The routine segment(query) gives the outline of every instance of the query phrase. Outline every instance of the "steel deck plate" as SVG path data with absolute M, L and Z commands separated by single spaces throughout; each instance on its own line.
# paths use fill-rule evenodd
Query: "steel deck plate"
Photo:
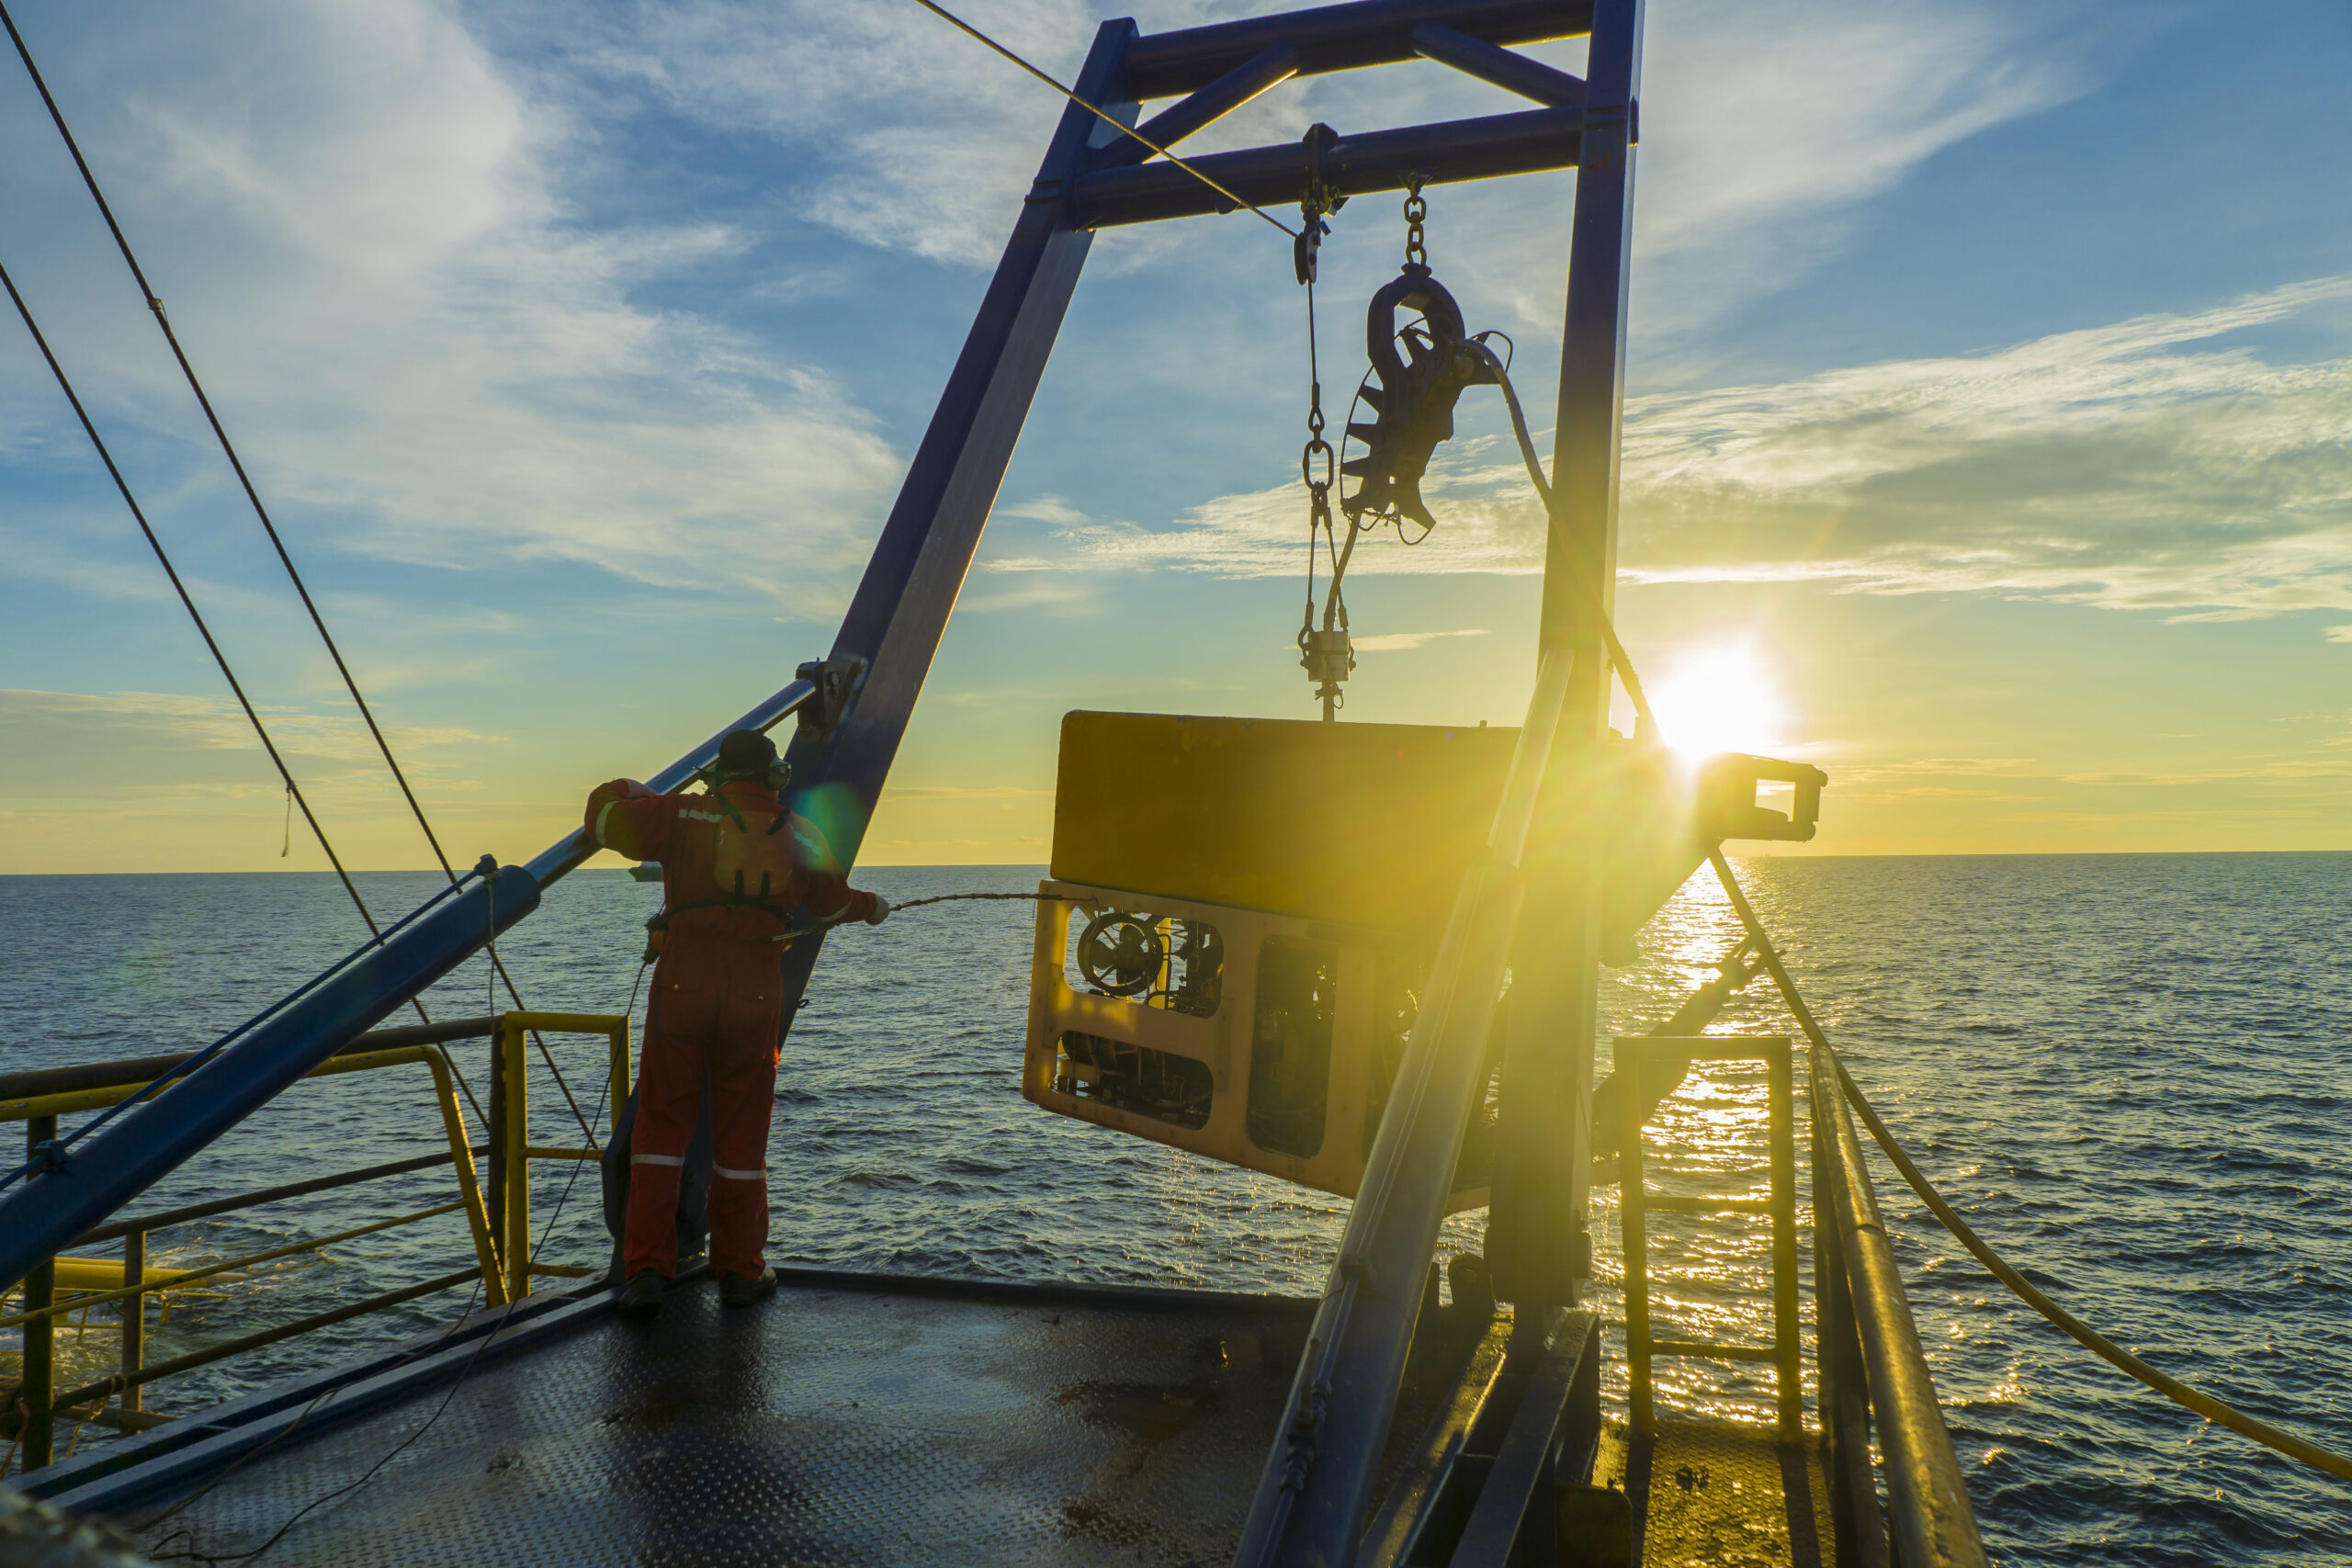
M 1836 1558 L 1827 1486 L 1817 1441 L 1780 1445 L 1771 1427 L 1727 1423 L 1660 1420 L 1655 1438 L 1643 1443 L 1616 1422 L 1605 1426 L 1592 1480 L 1627 1492 L 1635 1521 L 1635 1561 L 1648 1568 L 1826 1568 Z
M 707 1280 L 679 1286 L 651 1325 L 601 1317 L 560 1342 L 481 1367 L 451 1393 L 446 1383 L 303 1443 L 286 1442 L 256 1455 L 175 1514 L 152 1506 L 121 1520 L 151 1551 L 223 1557 L 255 1550 L 300 1509 L 384 1462 L 372 1481 L 304 1515 L 268 1552 L 275 1565 L 511 1564 L 1222 1563 L 1229 1558 L 1290 1383 L 1309 1317 L 1301 1303 L 1203 1299 L 1109 1303 L 788 1286 L 761 1308 L 722 1313 Z M 1400 1405 L 1398 1430 L 1414 1431 L 1428 1410 Z

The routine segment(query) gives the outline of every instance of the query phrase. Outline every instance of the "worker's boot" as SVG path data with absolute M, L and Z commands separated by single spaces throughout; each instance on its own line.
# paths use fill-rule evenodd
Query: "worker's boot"
M 661 1312 L 666 1282 L 662 1276 L 651 1269 L 645 1269 L 632 1275 L 620 1293 L 616 1305 L 617 1313 L 625 1318 L 635 1320 L 650 1319 Z
M 751 1278 L 722 1274 L 719 1283 L 722 1306 L 732 1308 L 754 1305 L 773 1296 L 777 1289 L 777 1278 L 774 1267 L 765 1267 L 760 1275 Z

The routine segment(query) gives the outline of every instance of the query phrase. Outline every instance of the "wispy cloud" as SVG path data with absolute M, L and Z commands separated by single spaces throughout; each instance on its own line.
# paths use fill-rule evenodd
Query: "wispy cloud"
M 11 742 L 0 750 L 0 795 L 22 801 L 198 793 L 232 798 L 275 795 L 282 788 L 243 713 L 228 699 L 146 692 L 77 693 L 0 688 L 0 729 Z M 262 718 L 308 796 L 322 804 L 380 803 L 390 789 L 378 751 L 356 716 L 266 705 Z M 459 726 L 390 726 L 387 735 L 414 780 L 435 795 L 477 787 L 456 773 L 503 738 Z M 55 760 L 72 759 L 70 778 L 60 776 Z
M 1638 327 L 1665 332 L 1701 326 L 1749 299 L 1796 280 L 1843 245 L 1843 214 L 1895 186 L 1927 158 L 1992 127 L 2044 110 L 2086 89 L 2091 79 L 2059 49 L 2030 38 L 2020 13 L 1983 6 L 1906 0 L 1691 0 L 1649 10 L 1645 51 L 1644 132 L 1636 219 Z
M 1871 592 L 1983 592 L 2170 613 L 2177 619 L 2244 618 L 2313 609 L 2352 610 L 2352 359 L 2277 365 L 2222 339 L 2352 298 L 2352 278 L 2324 278 L 2267 291 L 2199 312 L 2154 315 L 2044 337 L 1987 354 L 1890 362 L 1834 370 L 1784 383 L 1650 396 L 1628 401 L 1623 475 L 1625 577 L 1635 583 L 1825 580 Z M 1403 551 L 1391 540 L 1360 547 L 1351 574 L 1539 570 L 1543 520 L 1521 479 L 1493 445 L 1470 440 L 1442 451 L 1427 487 L 1443 525 L 1427 545 Z M 1156 529 L 1123 522 L 1067 524 L 1063 535 L 1084 554 L 1108 562 L 1243 576 L 1288 575 L 1302 569 L 1303 502 L 1295 484 L 1218 498 Z
M 0 711 L 16 723 L 43 719 L 134 729 L 167 747 L 259 751 L 259 744 L 245 716 L 230 699 L 139 692 L 90 694 L 0 688 Z M 260 709 L 273 738 L 288 750 L 336 760 L 372 761 L 379 754 L 356 716 L 322 716 L 280 705 Z M 401 751 L 496 742 L 502 738 L 455 726 L 388 727 L 387 737 Z
M 1636 580 L 1699 581 L 1783 577 L 1834 579 L 1871 592 L 1998 592 L 2201 618 L 2242 617 L 2317 608 L 2352 609 L 2352 359 L 2274 366 L 2244 346 L 2196 346 L 2352 296 L 2352 278 L 2328 278 L 2272 290 L 2197 313 L 2154 315 L 2041 339 L 1986 355 L 1897 362 L 1832 371 L 1787 384 L 1655 397 L 1630 403 L 1624 468 L 1630 568 Z
M 806 597 L 853 568 L 900 467 L 898 456 L 823 370 L 737 341 L 707 319 L 639 304 L 645 285 L 730 256 L 740 237 L 707 220 L 588 222 L 580 209 L 598 149 L 579 96 L 501 61 L 459 19 L 428 0 L 334 8 L 255 0 L 225 30 L 218 17 L 174 7 L 149 10 L 137 26 L 69 34 L 51 63 L 92 154 L 266 491 L 281 510 L 369 554 L 453 569 L 517 558 L 581 561 L 642 581 Z M 53 146 L 34 140 L 15 177 L 36 184 L 68 220 L 20 235 L 17 262 L 107 423 L 169 438 L 197 435 L 165 361 Z M 47 390 L 17 367 L 15 400 L 51 438 L 11 446 L 19 464 L 87 466 Z M 141 466 L 143 489 L 225 494 L 224 476 L 198 439 L 179 453 L 181 474 L 157 479 L 164 446 Z
M 1644 265 L 1674 269 L 1642 295 L 1650 325 L 1683 324 L 1792 279 L 1834 249 L 1838 233 L 1824 218 L 1892 186 L 1927 157 L 1991 126 L 2041 110 L 2083 89 L 2086 80 L 2056 47 L 2023 48 L 2030 30 L 2017 12 L 1988 5 L 1918 0 L 1694 0 L 1651 12 L 1645 59 L 1643 195 L 1637 223 Z M 639 0 L 638 4 L 559 12 L 573 67 L 704 124 L 768 136 L 795 148 L 808 211 L 863 243 L 980 266 L 991 262 L 1062 103 L 1053 93 L 914 6 L 841 6 L 822 0 Z M 1521 101 L 1431 64 L 1294 80 L 1200 134 L 1188 152 L 1291 141 L 1318 118 L 1350 131 L 1525 107 Z M 1453 257 L 1463 276 L 1518 301 L 1537 323 L 1556 322 L 1559 213 L 1473 186 L 1447 197 L 1478 230 L 1480 244 Z M 1135 11 L 1105 0 L 968 0 L 958 10 L 1064 82 L 1073 79 L 1100 19 Z M 1291 0 L 1159 0 L 1141 19 L 1148 32 L 1292 7 Z M 1154 242 L 1125 234 L 1122 247 L 1163 253 L 1184 241 L 1155 230 Z M 1582 55 L 1576 40 L 1537 50 L 1566 60 Z
M 808 614 L 835 607 L 900 469 L 899 456 L 824 367 L 732 336 L 712 319 L 640 302 L 650 284 L 740 260 L 759 237 L 703 218 L 613 220 L 607 127 L 652 112 L 777 144 L 776 176 L 796 211 L 864 245 L 976 266 L 992 259 L 1061 101 L 918 7 L 790 0 L 697 0 L 462 12 L 425 0 L 341 8 L 253 0 L 231 18 L 153 6 L 134 27 L 67 32 L 51 62 L 97 163 L 151 260 L 270 495 L 345 546 L 403 561 L 463 569 L 491 558 L 582 562 L 650 584 L 760 592 Z M 2064 91 L 2059 67 L 1998 68 L 2016 30 L 1984 7 L 1782 4 L 1679 7 L 1654 24 L 1641 239 L 1645 268 L 1676 256 L 1730 257 L 1725 276 L 1643 293 L 1724 301 L 1779 276 L 1758 254 L 1796 265 L 1787 235 L 1825 233 L 1819 217 L 1881 189 L 1934 150 Z M 94 228 L 28 239 L 26 262 L 107 415 L 156 433 L 197 434 Z M 1511 107 L 1496 90 L 1429 64 L 1292 83 L 1205 133 L 1201 148 L 1295 138 L 1311 118 L 1358 128 Z M 1544 326 L 1556 321 L 1560 203 L 1480 185 L 1448 198 L 1482 243 L 1456 253 L 1457 280 Z M 973 20 L 1057 73 L 1074 71 L 1101 17 L 1124 8 L 1083 0 L 969 0 Z M 85 464 L 52 403 L 19 369 L 7 382 L 9 451 L 13 462 Z M 1482 520 L 1457 486 L 1453 561 L 1483 528 L 1487 570 L 1526 543 L 1508 508 Z M 746 293 L 849 287 L 846 259 L 820 257 L 775 278 L 740 277 Z M 1150 11 L 1154 29 L 1274 8 L 1274 1 L 1168 0 Z M 182 452 L 180 479 L 199 498 L 227 493 L 200 442 Z M 1272 509 L 1274 497 L 1214 503 L 1197 521 L 1212 532 Z M 71 174 L 54 157 L 20 175 L 69 211 Z M 13 557 L 52 581 L 94 575 L 17 549 Z M 1161 330 L 1159 358 L 1183 358 L 1176 335 Z M 1170 246 L 1228 230 L 1190 225 Z M 1162 252 L 1128 243 L 1128 266 Z M 14 547 L 38 530 L 0 525 Z
M 1453 630 L 1377 634 L 1353 639 L 1352 647 L 1358 653 L 1416 650 L 1435 639 L 1484 637 L 1489 634 L 1489 628 L 1464 628 Z

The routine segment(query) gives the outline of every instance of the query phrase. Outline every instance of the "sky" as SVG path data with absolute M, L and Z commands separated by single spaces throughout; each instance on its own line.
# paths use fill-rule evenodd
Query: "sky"
M 2352 13 L 2338 1 L 1651 0 L 1642 96 L 1617 618 L 1650 683 L 1740 722 L 1719 736 L 1828 773 L 1816 853 L 1868 854 L 2352 849 Z M 907 0 L 682 0 L 605 5 L 22 0 L 13 8 L 208 388 L 454 856 L 524 859 L 568 831 L 594 783 L 651 773 L 824 653 L 1060 109 L 1056 96 Z M 1015 863 L 1046 859 L 1059 716 L 1075 707 L 1312 717 L 1293 644 L 1302 594 L 1307 318 L 1283 237 L 1244 213 L 1100 235 L 864 852 L 870 863 Z M 317 870 L 323 864 L 26 335 L 0 318 L 0 873 Z M 430 861 L 26 80 L 0 67 L 0 251 L 349 864 L 418 868 Z M 1492 391 L 1473 389 L 1428 487 L 1441 528 L 1421 547 L 1369 539 L 1351 567 L 1351 721 L 1511 724 L 1532 686 L 1542 525 Z M 1550 430 L 1573 172 L 1432 189 L 1428 250 L 1473 325 L 1509 333 L 1532 423 Z M 1188 144 L 1209 151 L 1523 107 L 1433 62 L 1288 83 Z M 1336 217 L 1317 297 L 1327 389 L 1360 375 L 1362 306 L 1402 259 L 1396 198 L 1363 197 Z M 1068 80 L 1105 8 L 1080 0 L 965 0 L 969 17 Z M 1281 8 L 1233 0 L 1148 0 L 1132 8 L 1146 32 Z M 1529 51 L 1577 70 L 1576 41 Z

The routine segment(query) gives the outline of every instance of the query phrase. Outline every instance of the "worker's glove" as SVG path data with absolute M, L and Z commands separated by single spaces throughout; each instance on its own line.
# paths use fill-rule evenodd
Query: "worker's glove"
M 865 917 L 865 922 L 870 926 L 878 926 L 887 919 L 890 912 L 890 907 L 886 898 L 877 894 L 872 895 L 874 905 L 872 911 Z

